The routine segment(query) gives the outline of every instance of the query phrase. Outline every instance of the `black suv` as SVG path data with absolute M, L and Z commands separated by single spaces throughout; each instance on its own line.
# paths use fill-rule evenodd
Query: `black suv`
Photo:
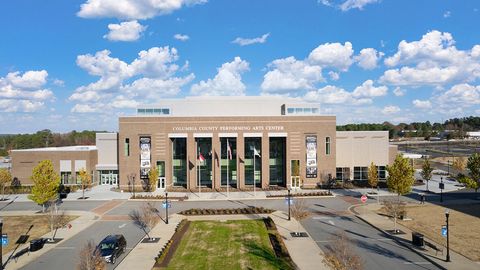
M 120 256 L 121 253 L 125 252 L 126 246 L 126 241 L 124 236 L 122 235 L 109 235 L 102 240 L 97 247 L 97 249 L 100 253 L 100 254 L 105 260 L 105 261 L 110 263 L 115 264 L 116 258 Z

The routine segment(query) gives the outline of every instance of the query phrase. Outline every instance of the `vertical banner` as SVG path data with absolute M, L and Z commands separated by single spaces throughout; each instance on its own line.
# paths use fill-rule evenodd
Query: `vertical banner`
M 306 136 L 306 177 L 309 178 L 316 178 L 317 176 L 317 137 L 313 135 L 308 135 L 310 136 Z
M 144 179 L 148 178 L 148 174 L 151 167 L 151 138 L 149 137 L 140 137 L 140 179 Z

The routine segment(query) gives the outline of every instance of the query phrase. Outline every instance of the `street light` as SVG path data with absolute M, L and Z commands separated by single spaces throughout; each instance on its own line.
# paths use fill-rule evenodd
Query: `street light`
M 447 247 L 446 262 L 450 262 L 451 260 L 450 261 L 449 246 L 449 211 L 447 208 L 445 211 L 446 220 L 447 236 Z
M 439 187 L 441 191 L 440 202 L 443 202 L 443 190 L 444 188 L 443 177 L 441 177 L 441 184 L 440 182 Z
M 3 249 L 2 251 L 3 245 L 3 220 L 4 219 L 0 218 L 0 235 L 2 239 L 2 243 L 0 243 L 0 270 L 1 270 L 5 269 L 3 267 L 3 255 L 2 257 Z
M 290 193 L 290 189 L 288 189 L 288 197 L 287 195 L 288 203 L 288 218 L 289 222 L 291 220 L 291 216 L 290 205 L 291 205 L 290 200 L 291 196 Z
M 166 212 L 166 224 L 168 224 L 168 205 L 169 207 L 168 202 L 168 192 L 165 192 L 165 204 L 166 208 L 165 206 Z

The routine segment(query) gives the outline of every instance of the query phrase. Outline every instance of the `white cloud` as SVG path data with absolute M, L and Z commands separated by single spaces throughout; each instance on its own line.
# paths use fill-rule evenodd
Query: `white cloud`
M 400 87 L 396 87 L 393 91 L 394 95 L 397 96 L 404 96 L 405 94 L 405 90 L 401 89 Z
M 202 4 L 207 2 L 207 0 L 128 0 L 89 0 L 81 5 L 80 10 L 76 15 L 83 18 L 107 18 L 132 19 L 147 19 L 155 17 L 155 16 L 168 14 L 185 6 L 192 6 L 198 4 Z
M 443 15 L 444 18 L 448 18 L 451 17 L 451 12 L 450 11 L 446 11 Z
M 65 86 L 65 82 L 62 80 L 58 79 L 54 79 L 53 82 L 54 85 L 58 86 L 63 87 Z
M 27 71 L 22 74 L 18 71 L 9 73 L 4 77 L 0 77 L 0 111 L 5 112 L 33 112 L 41 109 L 44 107 L 45 101 L 52 101 L 56 98 L 51 90 L 43 88 L 47 81 L 48 72 L 44 70 L 39 71 Z
M 438 102 L 447 107 L 449 106 L 456 107 L 460 106 L 461 107 L 467 107 L 480 104 L 480 86 L 475 86 L 468 84 L 459 84 L 454 86 L 450 89 L 438 97 Z
M 174 36 L 174 40 L 175 39 L 182 41 L 185 41 L 189 40 L 189 36 L 184 34 L 175 34 Z
M 129 64 L 119 59 L 110 56 L 110 51 L 106 50 L 97 52 L 95 55 L 79 55 L 77 58 L 77 65 L 92 75 L 100 77 L 97 81 L 77 88 L 69 98 L 70 101 L 79 102 L 70 110 L 73 112 L 87 112 L 101 108 L 103 112 L 119 108 L 130 108 L 140 101 L 144 101 L 154 102 L 163 97 L 173 96 L 179 93 L 182 87 L 191 82 L 195 76 L 191 74 L 184 76 L 176 76 L 180 68 L 176 63 L 179 58 L 176 48 L 164 47 L 153 47 L 147 50 L 140 51 L 137 58 Z
M 355 95 L 351 92 L 349 92 L 342 88 L 332 85 L 328 85 L 320 89 L 307 92 L 305 96 L 304 95 L 304 100 L 311 102 L 318 102 L 323 104 L 342 105 L 340 104 L 349 105 L 364 105 L 372 103 L 372 98 L 367 96 L 359 95 Z
M 308 61 L 312 64 L 321 66 L 322 67 L 331 67 L 336 68 L 341 71 L 347 71 L 353 62 L 352 56 L 353 54 L 352 44 L 349 42 L 345 42 L 344 46 L 340 43 L 327 43 L 320 45 L 312 51 L 308 57 Z
M 265 33 L 267 34 L 263 34 L 261 37 L 251 38 L 244 38 L 238 37 L 234 40 L 231 42 L 241 46 L 245 46 L 254 44 L 258 43 L 262 44 L 266 42 L 268 37 L 269 37 L 270 33 Z
M 355 56 L 355 61 L 357 61 L 359 66 L 363 68 L 363 69 L 370 70 L 376 68 L 379 60 L 384 54 L 381 52 L 377 52 L 375 49 L 371 48 L 366 48 L 361 50 L 359 55 Z
M 192 95 L 207 95 L 212 96 L 229 95 L 236 96 L 240 95 L 244 95 L 246 87 L 241 80 L 241 76 L 245 71 L 249 70 L 249 63 L 237 56 L 232 62 L 225 63 L 219 68 L 217 73 L 215 77 L 206 81 L 203 80 L 196 84 L 192 85 L 191 90 Z
M 382 111 L 383 114 L 393 114 L 397 113 L 401 111 L 399 107 L 397 106 L 391 105 L 389 106 L 385 106 Z
M 356 87 L 354 91 L 353 92 L 353 96 L 356 97 L 375 97 L 384 96 L 388 93 L 388 88 L 385 86 L 374 87 L 373 85 L 373 81 L 371 80 L 367 80 L 360 86 Z
M 328 75 L 329 75 L 331 80 L 335 81 L 339 80 L 340 76 L 338 72 L 330 71 L 329 70 Z
M 455 41 L 450 33 L 442 33 L 438 31 L 431 31 L 424 35 L 420 41 L 408 42 L 404 40 L 399 43 L 397 52 L 392 56 L 385 59 L 385 64 L 391 67 L 400 66 L 402 67 L 386 70 L 380 80 L 380 82 L 388 84 L 399 85 L 422 86 L 420 85 L 442 86 L 450 83 L 467 82 L 473 81 L 480 77 L 480 63 L 475 58 L 478 54 L 479 48 L 475 46 L 469 51 L 458 50 L 454 45 Z
M 111 41 L 134 41 L 139 39 L 141 35 L 146 29 L 147 27 L 140 24 L 137 20 L 132 20 L 134 21 L 129 21 L 118 24 L 109 24 L 107 28 L 111 31 L 106 35 L 103 37 Z
M 264 75 L 264 80 L 261 85 L 262 90 L 266 93 L 277 93 L 286 92 L 294 90 L 313 89 L 315 83 L 325 80 L 322 76 L 322 69 L 320 66 L 310 65 L 304 61 L 300 61 L 291 56 L 286 58 L 275 60 L 269 64 L 269 67 L 273 69 L 269 71 Z
M 71 112 L 80 113 L 90 113 L 99 112 L 100 110 L 101 109 L 92 106 L 88 104 L 76 104 L 71 110 Z
M 428 109 L 432 108 L 432 106 L 431 102 L 427 100 L 424 101 L 416 99 L 411 103 L 413 104 L 415 108 L 422 109 Z
M 371 4 L 380 2 L 382 0 L 329 0 L 318 0 L 318 3 L 322 4 L 326 6 L 339 8 L 339 9 L 343 11 L 347 11 L 351 9 L 354 9 L 363 10 L 364 6 Z

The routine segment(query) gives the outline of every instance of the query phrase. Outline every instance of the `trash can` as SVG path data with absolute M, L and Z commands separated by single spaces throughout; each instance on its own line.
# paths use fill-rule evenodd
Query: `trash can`
M 424 235 L 420 233 L 416 232 L 412 232 L 412 244 L 415 246 L 419 247 L 423 247 L 424 245 Z
M 44 239 L 35 239 L 30 241 L 30 252 L 33 252 L 39 250 L 43 248 L 45 242 Z

